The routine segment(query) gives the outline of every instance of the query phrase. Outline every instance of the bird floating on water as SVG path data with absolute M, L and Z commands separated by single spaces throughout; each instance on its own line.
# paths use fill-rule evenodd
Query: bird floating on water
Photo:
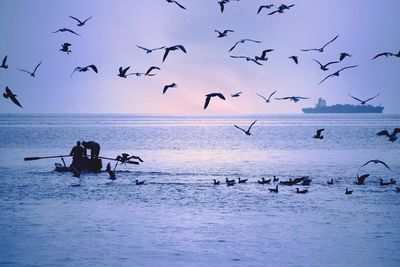
M 360 102 L 361 105 L 365 105 L 366 103 L 367 102 L 375 98 L 380 95 L 379 93 L 373 97 L 370 98 L 365 100 L 360 100 L 360 99 L 353 96 L 349 94 L 348 95 L 354 99 Z
M 241 183 L 245 183 L 249 180 L 247 179 L 241 179 L 239 176 L 238 181 L 239 185 Z
M 174 0 L 165 0 L 169 3 L 174 3 L 179 7 L 182 9 L 187 9 L 185 7 L 176 1 Z
M 213 184 L 215 185 L 219 185 L 220 183 L 220 181 L 218 181 L 215 179 L 213 179 Z
M 9 86 L 6 86 L 5 91 L 3 94 L 3 97 L 7 99 L 8 98 L 10 98 L 11 101 L 18 106 L 22 108 L 22 106 L 19 101 L 18 101 L 16 97 L 18 96 L 12 92 L 8 87 Z
M 176 88 L 177 86 L 177 84 L 175 83 L 171 83 L 173 84 L 165 85 L 163 89 L 163 94 L 165 94 L 169 88 Z
M 294 101 L 295 103 L 301 100 L 302 99 L 309 99 L 309 97 L 293 96 L 287 96 L 289 97 L 275 98 L 277 100 L 285 100 L 289 99 L 290 101 Z
M 359 65 L 354 65 L 346 67 L 345 67 L 327 76 L 317 84 L 320 84 L 326 80 L 327 79 L 331 77 L 337 76 L 338 77 L 339 77 L 339 73 L 344 70 L 346 69 L 353 68 L 357 67 Z
M 212 97 L 218 97 L 223 100 L 225 100 L 225 98 L 223 94 L 219 93 L 209 93 L 211 94 L 207 94 L 206 97 L 204 105 L 204 109 L 206 109 L 208 106 Z
M 164 62 L 168 55 L 170 51 L 180 50 L 185 53 L 187 53 L 187 52 L 184 46 L 180 45 L 177 45 L 173 46 L 165 48 L 165 51 L 162 62 Z
M 146 180 L 138 181 L 140 180 L 135 180 L 135 184 L 138 185 L 144 185 L 145 181 Z
M 261 41 L 250 39 L 242 39 L 238 41 L 233 45 L 235 46 L 232 46 L 229 50 L 230 53 L 239 43 L 252 42 L 257 43 L 261 43 Z
M 322 139 L 325 137 L 321 134 L 323 130 L 324 131 L 326 129 L 320 129 L 318 130 L 317 130 L 316 134 L 312 137 L 318 139 Z
M 62 47 L 59 51 L 66 52 L 68 54 L 72 52 L 69 48 L 71 45 L 70 43 L 64 43 L 63 42 Z
M 75 32 L 74 31 L 67 28 L 63 28 L 59 29 L 53 32 L 53 33 L 62 32 L 69 32 L 78 36 L 82 36 L 81 35 Z
M 77 21 L 78 22 L 77 26 L 81 26 L 85 25 L 86 22 L 92 18 L 92 16 L 91 16 L 85 20 L 83 21 L 82 21 L 75 17 L 71 16 L 68 16 L 71 18 Z
M 388 169 L 390 169 L 390 167 L 384 162 L 380 160 L 376 159 L 372 160 L 367 161 L 365 164 L 361 165 L 363 166 L 366 166 L 367 164 L 372 163 L 378 164 L 378 163 L 383 165 Z
M 334 41 L 340 36 L 338 35 L 336 36 L 331 40 L 324 45 L 320 48 L 305 49 L 301 49 L 301 51 L 314 51 L 323 52 L 325 47 Z
M 327 185 L 333 185 L 334 183 L 332 178 L 330 181 L 327 181 Z
M 217 39 L 218 38 L 227 37 L 227 33 L 230 32 L 235 32 L 232 30 L 226 29 L 228 30 L 224 30 L 223 32 L 217 30 L 213 30 L 218 33 Z
M 40 61 L 36 66 L 34 69 L 34 71 L 32 72 L 22 69 L 16 68 L 19 70 L 23 72 L 25 72 L 29 74 L 30 74 L 31 77 L 35 77 L 36 72 L 39 66 L 41 65 L 42 61 Z
M 272 179 L 268 179 L 268 180 L 263 177 L 262 176 L 261 180 L 258 180 L 258 183 L 261 184 L 270 184 L 271 180 Z
M 353 190 L 349 190 L 347 187 L 345 193 L 346 194 L 348 195 L 353 193 Z
M 265 100 L 266 103 L 270 103 L 270 100 L 272 96 L 273 95 L 278 91 L 276 90 L 270 94 L 268 98 L 265 97 L 257 93 L 256 94 Z
M 276 193 L 278 193 L 278 188 L 279 184 L 278 186 L 277 184 L 275 188 L 268 188 L 269 192 Z
M 2 68 L 7 69 L 8 67 L 7 63 L 6 65 L 7 58 L 8 56 L 7 55 L 3 58 L 2 63 L 0 66 L 0 68 Z
M 236 125 L 233 126 L 239 129 L 245 133 L 245 134 L 250 136 L 251 135 L 250 131 L 252 127 L 257 121 L 256 119 L 248 128 L 249 129 L 245 130 L 240 127 Z
M 308 189 L 305 189 L 301 190 L 298 188 L 296 188 L 296 193 L 301 194 L 303 194 L 308 193 Z
M 376 135 L 381 136 L 387 136 L 389 138 L 388 141 L 395 142 L 397 140 L 397 136 L 396 136 L 399 132 L 400 134 L 400 128 L 396 128 L 392 131 L 391 135 L 387 130 L 383 130 L 377 133 Z
M 76 71 L 81 72 L 85 72 L 89 70 L 90 69 L 91 69 L 96 73 L 98 73 L 98 70 L 96 66 L 92 64 L 93 65 L 89 65 L 85 67 L 79 67 L 79 66 L 75 68 L 73 72 L 71 73 L 70 77 L 72 77 L 72 76 L 75 72 Z

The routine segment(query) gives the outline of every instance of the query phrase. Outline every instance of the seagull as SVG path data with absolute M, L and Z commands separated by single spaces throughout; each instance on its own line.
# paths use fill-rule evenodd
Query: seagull
M 332 178 L 330 181 L 327 181 L 327 185 L 333 185 L 334 183 Z
M 227 178 L 226 177 L 226 182 L 227 186 L 233 186 L 235 184 L 235 180 L 234 179 L 230 180 Z
M 275 189 L 273 188 L 268 188 L 269 192 L 278 193 L 278 186 L 277 184 Z
M 249 127 L 247 130 L 245 130 L 240 127 L 236 125 L 233 126 L 239 129 L 245 133 L 245 134 L 250 136 L 251 135 L 250 130 L 252 127 L 257 121 L 256 119 Z
M 92 18 L 92 16 L 91 16 L 85 20 L 83 21 L 82 21 L 75 17 L 71 16 L 68 16 L 71 18 L 77 21 L 78 22 L 77 26 L 81 26 L 85 25 L 85 24 L 88 20 Z
M 229 32 L 233 32 L 235 31 L 231 30 L 227 29 L 229 30 L 224 30 L 223 32 L 217 31 L 219 30 L 213 30 L 219 34 L 217 37 L 217 38 L 226 37 L 227 37 L 227 33 Z
M 349 57 L 353 56 L 347 53 L 343 52 L 344 53 L 340 53 L 339 61 L 342 61 L 345 57 Z
M 394 56 L 394 54 L 390 52 L 382 52 L 384 53 L 380 53 L 376 55 L 376 56 L 371 59 L 372 60 L 377 58 L 381 56 L 385 56 L 386 57 L 390 56 Z
M 237 41 L 234 46 L 230 48 L 229 52 L 231 52 L 239 43 L 243 43 L 247 41 L 258 43 L 261 43 L 261 41 L 254 40 L 250 39 L 244 39 Z
M 68 55 L 71 51 L 70 49 L 69 51 L 69 46 L 71 46 L 71 44 L 69 43 L 64 43 L 63 42 L 62 47 L 59 51 L 66 52 Z
M 8 87 L 9 86 L 6 86 L 5 91 L 3 94 L 3 97 L 7 99 L 8 98 L 10 98 L 11 101 L 18 106 L 22 108 L 22 106 L 19 102 L 16 97 L 17 95 L 12 92 Z
M 220 181 L 218 181 L 215 179 L 213 179 L 213 184 L 215 185 L 219 185 L 220 183 Z
M 221 13 L 223 13 L 224 9 L 224 6 L 225 4 L 231 2 L 229 1 L 233 1 L 234 0 L 221 0 L 223 1 L 219 1 L 218 3 L 220 6 Z M 239 1 L 240 0 L 236 0 L 234 1 Z
M 176 88 L 177 86 L 177 84 L 175 83 L 171 83 L 173 84 L 165 85 L 163 90 L 163 94 L 165 94 L 168 89 L 171 88 Z
M 294 101 L 295 103 L 301 100 L 302 99 L 309 99 L 309 97 L 292 96 L 291 96 L 290 97 L 274 98 L 277 100 L 285 100 L 289 99 L 290 101 Z
M 146 180 L 138 181 L 140 180 L 135 180 L 135 184 L 138 185 L 144 185 L 145 181 Z
M 119 69 L 119 73 L 120 74 L 116 75 L 122 78 L 128 78 L 126 77 L 130 74 L 126 74 L 130 67 L 129 65 L 128 68 L 127 66 L 124 70 L 121 66 Z
M 258 182 L 260 184 L 269 184 L 271 181 L 271 179 L 266 180 L 263 176 L 260 181 L 259 179 Z
M 380 179 L 380 186 L 385 186 L 393 184 L 389 181 L 390 182 L 384 182 L 383 179 Z
M 156 66 L 152 66 L 146 71 L 145 76 L 153 76 L 156 74 L 150 74 L 151 71 L 156 69 L 157 70 L 162 70 L 158 67 Z
M 258 61 L 258 60 L 267 61 L 268 59 L 268 57 L 266 57 L 267 53 L 271 52 L 274 50 L 272 49 L 265 49 L 267 50 L 263 50 L 261 56 L 262 57 L 255 56 L 255 60 Z
M 390 167 L 384 162 L 380 160 L 376 159 L 372 160 L 370 160 L 361 166 L 364 166 L 372 162 L 372 163 L 379 164 L 377 163 L 383 164 L 386 168 L 390 169 Z
M 359 65 L 354 65 L 352 66 L 345 67 L 339 70 L 334 73 L 327 76 L 321 81 L 317 84 L 320 84 L 326 80 L 327 79 L 331 77 L 337 76 L 338 77 L 340 72 L 343 70 L 356 67 Z
M 85 67 L 79 67 L 79 66 L 75 68 L 73 72 L 71 73 L 70 77 L 72 77 L 72 75 L 73 75 L 75 71 L 84 72 L 88 71 L 90 67 L 95 73 L 98 73 L 98 70 L 96 66 L 92 64 L 93 65 L 89 65 Z
M 260 63 L 255 59 L 250 57 L 244 56 L 231 56 L 233 55 L 229 56 L 232 58 L 243 58 L 247 60 L 245 61 L 251 61 L 259 65 L 263 65 Z
M 219 93 L 209 93 L 211 94 L 207 94 L 206 97 L 204 105 L 204 109 L 206 109 L 208 106 L 212 97 L 216 97 L 217 96 L 222 99 L 225 100 L 225 98 L 223 94 Z
M 318 139 L 322 139 L 325 137 L 321 134 L 323 130 L 324 131 L 326 129 L 320 129 L 318 130 L 317 130 L 316 134 L 312 137 Z
M 2 68 L 7 69 L 8 67 L 8 65 L 6 65 L 7 58 L 8 56 L 7 55 L 3 58 L 2 65 L 1 63 L 0 68 Z
M 389 138 L 388 141 L 395 142 L 397 140 L 397 136 L 396 136 L 399 132 L 400 134 L 400 128 L 395 128 L 392 133 L 393 134 L 388 134 L 390 133 L 386 130 L 383 130 L 377 133 L 376 135 L 380 136 L 384 136 L 383 135 L 388 137 Z
M 173 0 L 165 0 L 169 3 L 174 3 L 182 9 L 187 9 L 182 5 L 177 2 L 178 1 Z
M 236 92 L 238 93 L 231 94 L 231 97 L 238 97 L 243 93 L 241 92 Z
M 131 156 L 127 153 L 121 153 L 123 154 L 119 155 L 114 159 L 120 162 L 120 165 L 125 164 L 131 159 L 136 159 L 140 161 L 141 162 L 143 162 L 143 160 L 138 156 L 131 155 Z
M 360 102 L 361 105 L 365 105 L 366 103 L 367 102 L 375 98 L 380 95 L 379 93 L 373 97 L 370 98 L 365 100 L 361 100 L 349 94 L 348 95 L 354 99 Z
M 109 174 L 109 178 L 107 178 L 113 181 L 116 180 L 115 169 L 113 170 L 111 170 L 111 165 L 112 164 L 108 163 L 106 168 L 106 172 L 110 173 Z
M 145 50 L 147 54 L 148 54 L 156 50 L 160 50 L 165 48 L 165 46 L 157 48 L 151 49 L 146 48 L 138 45 L 135 45 L 139 48 Z
M 335 64 L 341 62 L 339 61 L 335 61 L 329 62 L 324 65 L 322 64 L 318 61 L 314 59 L 311 59 L 316 62 L 320 65 L 320 69 L 324 71 L 330 70 L 326 67 L 329 66 L 331 64 Z
M 323 52 L 325 47 L 329 44 L 336 40 L 337 39 L 339 35 L 336 36 L 322 47 L 321 48 L 309 49 L 301 49 L 301 51 L 316 51 Z
M 270 103 L 270 100 L 272 96 L 273 95 L 278 91 L 276 90 L 270 94 L 268 98 L 268 99 L 265 97 L 257 93 L 256 94 L 264 99 L 266 103 Z
M 271 5 L 261 5 L 258 9 L 257 14 L 258 14 L 263 10 L 261 9 L 267 8 L 265 9 L 269 9 L 275 5 L 273 4 L 269 4 Z
M 296 63 L 294 64 L 298 64 L 298 56 L 290 56 L 289 58 L 294 59 L 292 60 Z
M 346 188 L 345 194 L 347 194 L 348 195 L 353 193 L 353 190 L 348 190 L 348 188 Z
M 187 53 L 185 48 L 183 47 L 185 46 L 180 45 L 176 45 L 174 46 L 173 46 L 165 48 L 165 52 L 163 57 L 163 61 L 162 59 L 163 63 L 164 61 L 168 55 L 170 51 L 178 50 L 178 49 L 185 53 Z
M 239 176 L 238 181 L 239 185 L 241 183 L 246 183 L 248 179 L 241 179 Z
M 287 6 L 289 5 L 281 4 L 278 8 L 277 6 L 277 10 L 270 13 L 267 15 L 272 15 L 276 13 L 277 13 L 281 14 L 285 12 L 283 11 L 287 9 L 288 11 L 291 7 L 295 6 L 294 4 Z
M 305 189 L 301 190 L 298 188 L 296 188 L 296 193 L 300 194 L 304 194 L 308 192 L 308 189 Z
M 361 176 L 360 177 L 357 173 L 357 182 L 354 182 L 355 184 L 360 185 L 364 185 L 365 180 L 368 176 L 369 177 L 370 174 L 365 174 Z
M 60 28 L 62 29 L 58 29 L 58 30 L 53 32 L 53 33 L 62 32 L 69 32 L 74 34 L 78 36 L 81 36 L 79 34 L 67 28 Z
M 41 65 L 42 61 L 41 61 L 35 66 L 37 67 L 35 67 L 33 72 L 30 72 L 26 70 L 17 68 L 19 70 L 27 73 L 30 74 L 31 77 L 35 77 L 35 74 L 39 66 Z

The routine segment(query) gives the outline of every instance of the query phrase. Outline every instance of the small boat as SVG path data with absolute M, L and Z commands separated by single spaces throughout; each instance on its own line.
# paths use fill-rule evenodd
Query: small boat
M 82 161 L 82 171 L 95 173 L 99 173 L 101 171 L 102 167 L 102 160 L 100 159 L 83 158 Z M 55 171 L 60 172 L 74 172 L 74 170 L 72 164 L 70 166 L 66 166 L 64 160 L 63 162 L 64 164 L 59 163 L 55 163 Z

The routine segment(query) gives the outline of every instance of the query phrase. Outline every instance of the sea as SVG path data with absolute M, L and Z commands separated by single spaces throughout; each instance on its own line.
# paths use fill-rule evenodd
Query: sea
M 386 129 L 390 132 L 400 125 L 400 115 L 380 114 L 293 114 L 230 116 L 155 116 L 128 114 L 0 114 L 0 266 L 364 266 L 400 266 L 400 195 L 395 188 L 400 186 L 400 141 L 389 142 L 386 137 L 376 136 L 377 132 Z M 77 141 L 97 141 L 101 146 L 100 156 L 113 158 L 124 153 L 141 157 L 143 163 L 116 165 L 116 181 L 110 181 L 106 172 L 84 173 L 77 179 L 67 172 L 56 172 L 54 163 L 63 161 L 59 158 L 24 161 L 24 157 L 67 156 Z M 262 178 L 271 179 L 274 175 L 281 181 L 307 176 L 312 180 L 310 186 L 291 186 L 279 185 L 279 193 L 270 193 L 268 188 L 274 188 L 279 182 L 263 185 L 257 182 Z M 227 186 L 224 179 L 249 179 L 244 183 Z M 370 174 L 363 185 L 354 185 L 357 175 Z M 233 126 L 246 128 L 256 120 L 249 136 Z M 397 185 L 380 186 L 379 180 L 397 180 Z M 322 127 L 324 139 L 314 139 L 313 134 Z M 375 158 L 384 161 L 390 169 L 381 164 L 365 163 Z M 296 188 L 309 190 L 307 194 L 296 194 Z M 103 167 L 109 162 L 115 167 L 115 161 L 103 159 Z M 137 186 L 134 180 L 145 181 L 145 185 Z M 350 196 L 345 194 L 346 188 L 354 191 Z M 64 157 L 66 164 L 71 163 L 71 157 Z M 220 181 L 220 185 L 213 185 L 213 179 Z M 331 178 L 334 185 L 326 185 Z

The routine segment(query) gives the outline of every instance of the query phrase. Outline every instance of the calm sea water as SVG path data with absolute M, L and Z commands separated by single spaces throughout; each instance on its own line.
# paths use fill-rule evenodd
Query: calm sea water
M 379 187 L 379 179 L 400 181 L 400 142 L 393 143 L 375 135 L 380 130 L 400 127 L 400 115 L 373 114 L 244 116 L 240 117 L 168 117 L 124 115 L 13 115 L 1 114 L 0 119 L 0 266 L 275 266 L 400 266 L 400 193 L 396 193 L 394 186 Z M 141 156 L 144 161 L 140 166 L 127 165 L 117 166 L 117 180 L 111 183 L 106 173 L 92 174 L 85 173 L 80 181 L 67 173 L 54 172 L 55 158 L 25 162 L 23 157 L 62 155 L 68 153 L 77 140 L 95 140 L 101 144 L 101 156 L 113 157 L 124 152 Z M 312 180 L 308 195 L 295 194 L 295 187 L 281 186 L 278 195 L 267 191 L 275 185 L 261 185 L 256 182 L 262 177 L 270 178 L 275 175 L 282 180 L 308 175 Z M 224 184 L 213 186 L 212 179 L 224 181 L 226 177 L 233 179 L 240 177 L 248 179 L 248 183 L 228 187 Z M 354 185 L 356 174 L 371 173 L 364 186 Z M 257 118 L 250 137 L 233 127 L 234 123 L 246 129 Z M 370 159 L 384 160 L 392 170 L 378 164 L 362 165 Z M 325 128 L 323 141 L 311 137 L 318 128 Z M 147 180 L 144 186 L 135 186 L 134 179 Z M 355 190 L 351 196 L 343 194 L 347 187 Z M 325 185 L 332 177 L 336 183 L 332 186 Z

